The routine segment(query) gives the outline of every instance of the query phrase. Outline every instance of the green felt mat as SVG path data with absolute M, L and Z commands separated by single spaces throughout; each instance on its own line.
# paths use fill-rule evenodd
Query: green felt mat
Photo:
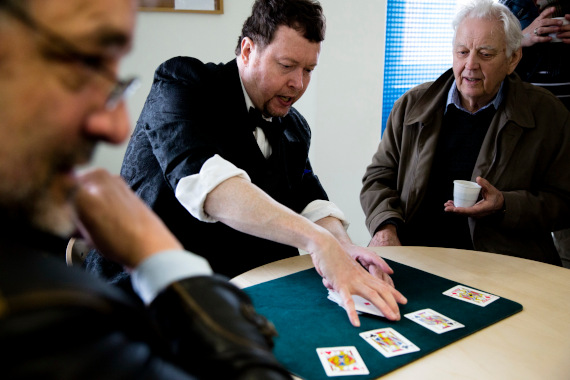
M 507 299 L 501 298 L 483 307 L 452 298 L 441 294 L 459 283 L 392 261 L 386 260 L 396 273 L 392 276 L 397 288 L 408 298 L 408 304 L 400 306 L 401 320 L 397 322 L 391 322 L 384 318 L 365 314 L 360 314 L 361 326 L 357 329 L 350 324 L 345 310 L 327 298 L 328 291 L 322 284 L 321 278 L 313 268 L 244 289 L 250 295 L 258 312 L 266 317 L 274 323 L 279 333 L 275 341 L 274 353 L 280 362 L 284 364 L 289 371 L 299 377 L 311 380 L 328 379 L 315 350 L 320 347 L 355 346 L 370 371 L 370 375 L 354 375 L 360 379 L 372 379 L 383 375 L 464 337 L 499 321 L 522 310 L 522 305 Z M 390 358 L 386 358 L 361 338 L 358 333 L 384 327 L 391 327 L 418 346 L 420 351 Z M 430 308 L 466 326 L 439 335 L 404 317 L 405 314 L 426 308 Z

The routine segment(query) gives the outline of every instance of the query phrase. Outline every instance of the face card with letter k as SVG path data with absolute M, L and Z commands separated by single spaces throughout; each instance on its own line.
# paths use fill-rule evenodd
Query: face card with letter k
M 500 297 L 490 294 L 474 289 L 468 287 L 463 285 L 457 285 L 452 288 L 442 293 L 443 294 L 469 303 L 484 307 L 488 305 L 496 300 L 500 298 Z
M 355 347 L 353 346 L 346 346 L 342 347 L 317 348 L 317 353 L 327 375 L 332 376 L 365 375 L 370 373 L 367 368 Z
M 443 333 L 460 328 L 466 327 L 464 325 L 431 309 L 427 308 L 411 313 L 405 314 L 405 317 L 436 333 L 439 334 Z

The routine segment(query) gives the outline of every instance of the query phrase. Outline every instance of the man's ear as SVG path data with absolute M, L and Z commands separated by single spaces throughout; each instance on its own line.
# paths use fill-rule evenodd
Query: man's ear
M 240 56 L 242 61 L 244 65 L 248 65 L 252 52 L 255 50 L 255 45 L 252 39 L 248 37 L 244 37 L 241 42 L 241 52 Z
M 520 61 L 522 57 L 522 47 L 519 47 L 516 51 L 512 53 L 511 57 L 509 58 L 508 69 L 508 75 L 509 75 L 513 72 Z

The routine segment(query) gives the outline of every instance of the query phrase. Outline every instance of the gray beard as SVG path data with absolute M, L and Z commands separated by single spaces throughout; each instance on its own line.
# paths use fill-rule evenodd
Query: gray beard
M 35 211 L 30 217 L 32 225 L 40 229 L 65 238 L 70 237 L 75 231 L 75 211 L 69 202 L 63 205 L 57 205 L 44 199 L 38 204 L 36 204 Z

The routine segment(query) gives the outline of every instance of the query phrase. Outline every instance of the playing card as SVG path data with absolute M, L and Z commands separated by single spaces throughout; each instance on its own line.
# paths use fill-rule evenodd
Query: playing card
M 383 328 L 360 333 L 360 336 L 383 355 L 387 358 L 400 355 L 419 351 L 420 350 L 417 346 L 393 329 L 391 328 Z
M 327 298 L 332 301 L 340 305 L 341 303 L 340 297 L 337 292 L 334 291 L 329 289 Z
M 344 347 L 316 348 L 316 350 L 320 360 L 326 372 L 327 376 L 337 376 L 360 375 L 370 374 L 358 352 L 354 346 L 346 346 Z
M 474 304 L 479 306 L 484 307 L 491 303 L 500 298 L 500 297 L 467 287 L 463 285 L 456 285 L 456 286 L 442 293 L 443 294 L 460 300 Z
M 355 305 L 355 309 L 360 312 L 371 314 L 379 316 L 384 317 L 383 313 L 369 301 L 357 295 L 353 295 L 352 297 Z M 338 304 L 342 307 L 344 307 L 341 299 L 339 294 L 333 290 L 329 290 L 329 293 L 327 298 Z
M 451 319 L 431 309 L 427 308 L 427 309 L 420 310 L 412 313 L 405 314 L 405 318 L 406 317 L 415 322 L 429 329 L 430 330 L 439 334 L 453 330 L 459 328 L 466 327 L 458 322 Z

